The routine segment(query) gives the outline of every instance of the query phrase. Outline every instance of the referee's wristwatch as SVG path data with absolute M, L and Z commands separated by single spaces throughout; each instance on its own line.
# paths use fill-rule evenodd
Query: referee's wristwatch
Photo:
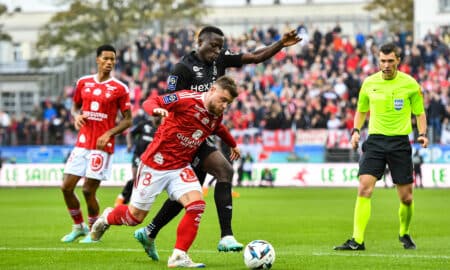
M 417 136 L 419 137 L 423 136 L 421 137 L 427 137 L 426 134 L 427 133 L 422 133 Z
M 360 134 L 360 130 L 357 128 L 353 128 L 351 132 L 351 136 L 352 135 L 356 132 L 356 133 Z

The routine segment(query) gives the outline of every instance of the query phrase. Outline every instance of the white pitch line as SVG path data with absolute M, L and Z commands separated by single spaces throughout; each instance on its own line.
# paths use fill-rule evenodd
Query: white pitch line
M 352 257 L 375 257 L 396 258 L 411 258 L 432 259 L 438 259 L 449 260 L 450 256 L 444 255 L 432 255 L 410 254 L 383 254 L 375 253 L 359 252 L 337 251 L 339 252 L 327 253 L 313 252 L 312 255 L 315 256 L 331 256 Z
M 382 254 L 378 253 L 358 252 L 330 252 L 326 253 L 320 252 L 305 253 L 301 253 L 294 251 L 280 251 L 275 253 L 278 255 L 285 255 L 308 256 L 316 256 L 321 257 L 330 256 L 353 257 L 371 257 L 394 258 L 409 258 L 432 259 L 450 260 L 450 256 L 446 255 L 436 255 L 414 254 Z M 71 247 L 56 247 L 52 248 L 36 247 L 0 247 L 0 251 L 55 251 L 68 252 L 66 251 L 82 252 L 84 251 L 89 252 L 93 251 L 98 252 L 135 252 L 140 253 L 144 252 L 143 249 L 121 248 L 114 248 L 92 247 L 81 248 Z M 214 250 L 193 250 L 193 253 L 218 253 L 218 251 Z M 159 250 L 160 252 L 164 252 L 169 253 L 173 250 Z

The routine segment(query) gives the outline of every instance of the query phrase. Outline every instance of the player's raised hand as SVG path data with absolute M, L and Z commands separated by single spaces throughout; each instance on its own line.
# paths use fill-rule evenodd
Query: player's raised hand
M 286 47 L 291 46 L 296 44 L 302 40 L 297 34 L 296 30 L 291 30 L 291 31 L 284 33 L 282 38 L 281 41 L 284 47 Z
M 232 161 L 239 159 L 241 157 L 241 153 L 239 148 L 235 147 L 237 148 L 231 148 L 230 159 Z

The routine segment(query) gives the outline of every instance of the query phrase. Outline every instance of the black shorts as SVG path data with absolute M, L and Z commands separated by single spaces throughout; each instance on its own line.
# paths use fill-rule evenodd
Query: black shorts
M 132 168 L 138 168 L 140 161 L 140 155 L 134 154 L 133 153 L 132 162 Z
M 394 136 L 374 135 L 370 135 L 367 140 L 363 143 L 362 148 L 363 153 L 359 162 L 359 170 L 358 175 L 362 175 L 367 174 L 375 176 L 379 180 L 382 178 L 387 164 L 391 173 L 393 183 L 398 184 L 408 184 L 413 183 L 413 178 L 412 174 L 413 170 L 412 157 L 412 150 L 408 136 Z
M 216 147 L 214 138 L 213 136 L 209 136 L 200 146 L 192 163 L 192 167 L 195 169 L 200 169 L 202 161 L 207 158 L 207 156 L 213 152 L 218 151 L 217 147 Z

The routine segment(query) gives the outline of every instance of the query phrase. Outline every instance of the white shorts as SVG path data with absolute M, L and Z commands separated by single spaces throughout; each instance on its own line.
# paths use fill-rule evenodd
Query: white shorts
M 64 172 L 66 174 L 70 174 L 88 178 L 102 181 L 110 179 L 112 170 L 112 154 L 99 150 L 91 150 L 79 147 L 75 147 L 72 151 L 65 165 Z
M 149 211 L 157 196 L 165 190 L 166 190 L 171 200 L 175 200 L 178 201 L 181 196 L 191 191 L 197 191 L 202 192 L 202 189 L 195 173 L 190 165 L 183 168 L 172 170 L 166 170 L 162 171 L 153 169 L 145 165 L 141 162 L 138 169 L 137 178 L 134 183 L 130 204 L 137 208 L 145 211 Z

